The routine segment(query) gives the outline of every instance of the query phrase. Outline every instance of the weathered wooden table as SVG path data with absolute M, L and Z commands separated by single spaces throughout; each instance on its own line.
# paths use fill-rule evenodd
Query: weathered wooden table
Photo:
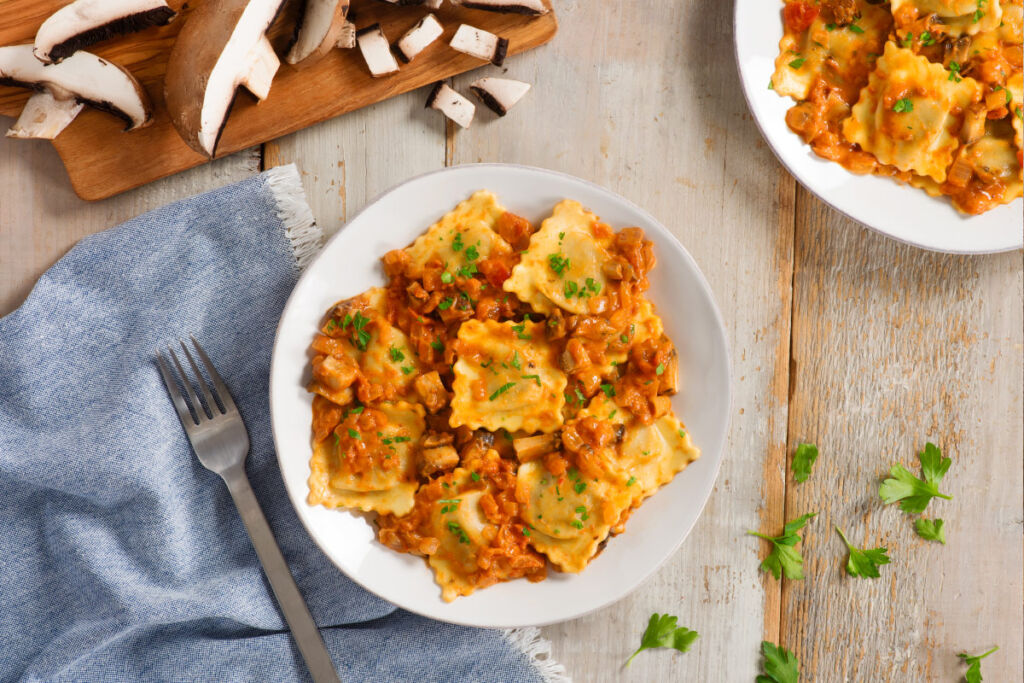
M 483 110 L 471 130 L 456 130 L 422 105 L 426 92 L 412 93 L 110 200 L 88 205 L 74 197 L 50 145 L 0 139 L 0 315 L 19 305 L 37 277 L 79 239 L 149 209 L 294 160 L 320 224 L 331 234 L 377 194 L 410 176 L 447 165 L 481 161 L 517 162 L 565 171 L 604 184 L 643 206 L 665 223 L 694 255 L 714 289 L 731 337 L 735 382 L 731 431 L 717 489 L 688 541 L 666 566 L 627 599 L 586 618 L 543 629 L 576 681 L 751 681 L 760 664 L 759 643 L 766 638 L 796 651 L 807 681 L 956 681 L 964 669 L 955 653 L 1002 647 L 983 663 L 986 681 L 1024 681 L 1024 543 L 1024 256 L 1021 252 L 970 258 L 926 253 L 877 236 L 832 211 L 795 183 L 765 147 L 743 100 L 732 54 L 731 3 L 719 0 L 596 2 L 559 0 L 561 32 L 551 45 L 507 62 L 508 75 L 536 84 L 525 100 L 502 121 Z M 907 516 L 877 499 L 878 480 L 895 461 L 917 470 L 915 453 L 930 439 L 954 460 L 942 487 L 955 499 L 934 502 L 928 511 L 947 520 L 947 546 L 917 539 Z M 767 544 L 744 534 L 749 528 L 777 534 L 786 519 L 817 510 L 805 536 L 806 580 L 779 582 L 757 568 Z M 650 651 L 622 669 L 653 611 L 673 613 L 701 635 L 691 652 Z M 845 576 L 845 548 L 832 527 L 839 523 L 856 543 L 887 546 L 894 561 L 873 581 Z M 817 442 L 822 452 L 810 481 L 797 485 L 788 472 L 788 457 L 801 441 Z

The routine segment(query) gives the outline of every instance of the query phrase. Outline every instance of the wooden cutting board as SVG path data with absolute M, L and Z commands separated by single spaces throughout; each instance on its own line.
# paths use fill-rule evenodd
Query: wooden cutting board
M 302 70 L 283 63 L 275 78 L 268 98 L 262 103 L 240 88 L 218 148 L 218 157 L 271 140 L 325 120 L 486 64 L 449 48 L 448 43 L 461 22 L 482 28 L 509 39 L 509 56 L 546 44 L 558 30 L 554 11 L 537 18 L 457 8 L 446 2 L 435 14 L 446 29 L 443 36 L 394 75 L 372 79 L 358 49 L 335 50 L 315 64 Z M 65 166 L 75 193 L 85 200 L 100 200 L 209 161 L 182 142 L 164 109 L 163 78 L 173 42 L 191 9 L 206 0 L 169 0 L 171 6 L 182 11 L 171 24 L 99 43 L 89 50 L 127 68 L 140 80 L 152 99 L 155 111 L 151 126 L 124 134 L 121 120 L 87 107 L 53 142 Z M 31 42 L 41 22 L 69 0 L 0 0 L 0 46 Z M 359 28 L 380 22 L 392 43 L 429 11 L 418 7 L 401 7 L 377 0 L 352 0 L 351 18 Z M 297 5 L 291 1 L 269 33 L 280 55 L 290 40 Z M 16 117 L 31 93 L 27 90 L 0 86 L 0 114 Z

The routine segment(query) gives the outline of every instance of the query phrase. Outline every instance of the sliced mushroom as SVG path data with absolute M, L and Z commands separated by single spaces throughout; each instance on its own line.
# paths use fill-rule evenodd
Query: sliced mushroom
M 53 13 L 41 25 L 35 37 L 35 56 L 44 63 L 59 62 L 77 51 L 108 38 L 145 29 L 151 26 L 160 26 L 168 24 L 176 14 L 167 4 L 165 0 L 76 0 Z
M 423 0 L 422 5 L 428 8 L 436 10 L 440 8 L 445 0 Z
M 356 29 L 354 24 L 350 21 L 346 21 L 339 35 L 337 43 L 337 47 L 343 49 L 351 49 L 356 47 Z
M 399 66 L 391 52 L 388 40 L 382 29 L 381 25 L 377 23 L 356 32 L 356 41 L 372 76 L 379 77 L 399 71 Z
M 513 440 L 513 445 L 517 458 L 521 463 L 525 463 L 534 460 L 547 454 L 558 450 L 561 446 L 561 434 L 556 432 L 556 433 L 517 438 Z
M 527 93 L 531 86 L 527 83 L 515 80 L 491 77 L 484 77 L 472 83 L 470 88 L 481 100 L 487 106 L 499 116 L 503 116 Z
M 404 62 L 408 63 L 443 34 L 443 26 L 432 13 L 426 15 L 397 41 L 394 46 L 394 51 Z
M 346 18 L 350 0 L 306 0 L 297 23 L 293 42 L 285 58 L 286 62 L 293 65 L 309 65 L 320 59 L 340 44 L 348 25 Z
M 420 398 L 430 413 L 436 413 L 448 405 L 450 397 L 441 380 L 438 371 L 433 371 L 420 375 L 414 381 L 414 386 Z
M 495 65 L 501 66 L 507 54 L 508 40 L 487 31 L 463 23 L 456 32 L 449 45 L 455 50 L 482 60 L 489 61 Z
M 452 4 L 474 9 L 505 13 L 512 13 L 537 16 L 545 14 L 550 10 L 541 0 L 451 0 Z
M 266 98 L 280 63 L 266 35 L 284 0 L 220 0 L 216 2 L 204 2 L 189 16 L 170 54 L 165 80 L 165 98 L 171 121 L 187 144 L 198 152 L 209 157 L 214 156 L 238 87 L 243 85 L 260 101 Z
M 148 96 L 135 78 L 125 69 L 91 53 L 79 51 L 59 64 L 45 65 L 35 58 L 31 44 L 0 47 L 0 84 L 29 88 L 37 91 L 28 101 L 19 118 L 7 133 L 9 137 L 53 139 L 75 118 L 85 104 L 118 116 L 126 122 L 126 131 L 146 126 L 151 121 L 151 108 Z
M 454 121 L 463 128 L 469 127 L 475 115 L 475 106 L 465 97 L 442 82 L 438 82 L 427 99 L 426 107 L 440 111 L 448 118 Z
M 440 471 L 451 470 L 459 464 L 459 455 L 454 447 L 448 445 L 431 448 L 423 448 L 421 451 L 422 462 L 421 467 L 421 473 L 425 476 L 429 476 Z

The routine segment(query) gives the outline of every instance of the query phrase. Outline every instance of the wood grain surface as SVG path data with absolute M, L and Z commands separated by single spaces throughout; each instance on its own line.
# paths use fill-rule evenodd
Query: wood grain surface
M 559 39 L 509 62 L 505 71 L 490 67 L 453 80 L 459 90 L 476 75 L 503 73 L 535 84 L 526 98 L 502 120 L 481 107 L 471 129 L 457 130 L 423 105 L 426 89 L 390 99 L 264 145 L 262 166 L 296 162 L 317 220 L 331 234 L 377 195 L 412 175 L 460 162 L 505 161 L 555 168 L 602 183 L 648 209 L 680 238 L 708 277 L 728 327 L 734 375 L 734 400 L 727 451 L 719 480 L 703 516 L 680 551 L 636 592 L 617 604 L 579 620 L 542 629 L 575 681 L 751 681 L 760 669 L 760 640 L 780 642 L 797 652 L 805 681 L 961 681 L 958 652 L 1002 648 L 984 662 L 985 681 L 1024 681 L 1024 542 L 1024 253 L 962 258 L 928 253 L 894 243 L 850 222 L 799 188 L 766 148 L 742 100 L 731 52 L 731 4 L 710 0 L 676 3 L 642 0 L 607 3 L 559 0 Z M 75 239 L 175 197 L 224 184 L 258 171 L 259 158 L 249 151 L 104 202 L 84 204 L 68 192 L 55 154 L 47 145 L 0 141 L 0 314 L 16 306 L 32 283 Z M 916 471 L 916 453 L 930 439 L 954 460 L 942 486 L 954 499 L 933 501 L 927 513 L 947 520 L 948 545 L 923 542 L 914 534 L 911 517 L 877 499 L 879 478 L 897 461 Z M 807 511 L 820 512 L 805 532 L 806 580 L 778 582 L 757 568 L 767 548 L 745 530 L 779 533 L 784 521 Z M 654 611 L 671 613 L 702 634 L 689 654 L 649 650 L 622 668 Z M 847 555 L 832 526 L 840 524 L 855 543 L 887 546 L 893 559 L 876 580 L 851 579 L 842 572 Z M 788 456 L 801 441 L 818 442 L 822 453 L 810 479 L 797 485 L 788 471 Z M 708 44 L 721 50 L 721 59 L 708 59 Z
M 282 63 L 268 97 L 261 103 L 245 91 L 238 93 L 218 145 L 217 156 L 224 156 L 479 66 L 481 61 L 451 49 L 448 44 L 460 24 L 468 23 L 509 39 L 509 57 L 551 41 L 558 28 L 554 12 L 537 17 L 469 10 L 447 4 L 435 12 L 445 33 L 396 74 L 381 78 L 372 78 L 358 49 L 334 50 L 311 66 L 298 68 Z M 122 134 L 123 120 L 87 107 L 53 142 L 65 164 L 72 187 L 83 200 L 102 199 L 207 162 L 207 157 L 189 148 L 174 128 L 164 106 L 163 77 L 174 38 L 201 0 L 193 0 L 183 8 L 181 1 L 170 3 L 182 12 L 167 27 L 157 27 L 100 44 L 89 50 L 131 70 L 153 100 L 154 118 L 148 127 Z M 43 19 L 67 0 L 0 0 L 0 45 L 30 42 Z M 390 40 L 396 40 L 426 12 L 374 0 L 355 0 L 351 5 L 353 22 L 359 27 L 380 23 Z M 31 91 L 0 85 L 0 114 L 17 116 Z M 279 54 L 288 45 L 294 23 L 295 2 L 269 32 Z

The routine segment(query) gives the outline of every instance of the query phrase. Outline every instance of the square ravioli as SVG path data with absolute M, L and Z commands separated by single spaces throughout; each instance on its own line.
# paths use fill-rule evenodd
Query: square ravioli
M 549 314 L 557 307 L 572 313 L 584 314 L 589 312 L 589 300 L 607 292 L 609 282 L 602 266 L 612 260 L 608 250 L 614 235 L 601 224 L 597 216 L 584 209 L 578 201 L 564 200 L 554 207 L 552 216 L 544 220 L 539 231 L 532 236 L 528 249 L 503 285 L 504 291 L 513 293 L 540 314 Z
M 566 377 L 558 368 L 555 347 L 546 340 L 544 324 L 525 321 L 520 323 L 470 320 L 459 327 L 451 409 L 450 426 L 455 427 L 465 426 L 475 429 L 500 430 L 550 433 L 561 426 Z
M 1003 12 L 1000 0 L 891 0 L 892 13 L 899 27 L 910 24 L 922 17 L 933 15 L 941 19 L 936 23 L 952 36 L 969 35 L 990 31 L 1000 26 Z
M 946 182 L 947 172 L 960 143 L 958 136 L 966 111 L 970 105 L 981 100 L 982 90 L 979 84 L 969 77 L 955 78 L 942 65 L 929 62 L 926 58 L 889 42 L 850 116 L 843 123 L 843 136 L 884 163 L 931 178 L 939 183 Z

